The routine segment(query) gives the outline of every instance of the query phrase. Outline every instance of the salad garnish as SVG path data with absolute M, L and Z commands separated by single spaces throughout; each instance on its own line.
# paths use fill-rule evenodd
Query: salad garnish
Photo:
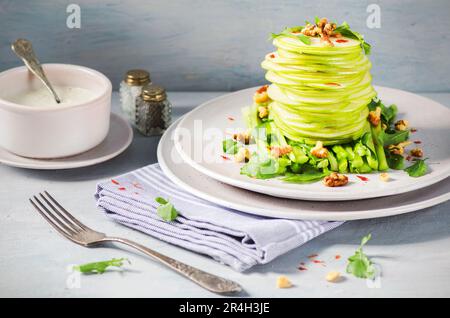
M 167 200 L 161 197 L 157 197 L 156 199 L 155 197 L 155 201 L 161 205 L 157 207 L 157 212 L 160 217 L 164 220 L 169 222 L 175 220 L 178 215 L 178 211 L 175 209 L 174 205 Z
M 109 267 L 122 267 L 125 261 L 129 262 L 130 263 L 128 259 L 126 258 L 118 258 L 120 259 L 112 258 L 114 259 L 104 261 L 94 262 L 84 264 L 80 265 L 76 265 L 72 268 L 75 270 L 85 274 L 90 273 L 95 273 L 100 274 L 104 273 L 107 269 Z
M 373 264 L 368 257 L 364 254 L 363 250 L 363 246 L 371 239 L 371 234 L 369 234 L 362 238 L 361 243 L 358 249 L 356 250 L 354 255 L 348 258 L 348 262 L 346 272 L 352 274 L 356 277 L 361 278 L 374 278 L 376 272 Z
M 428 167 L 425 161 L 429 158 L 424 158 L 426 159 L 416 159 L 414 164 L 404 169 L 408 174 L 409 176 L 414 177 L 418 177 L 422 176 L 426 174 L 428 170 Z

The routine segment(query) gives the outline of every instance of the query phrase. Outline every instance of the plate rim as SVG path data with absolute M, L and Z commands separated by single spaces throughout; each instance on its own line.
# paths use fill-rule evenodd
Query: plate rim
M 182 147 L 179 142 L 180 137 L 178 128 L 188 119 L 188 116 L 222 99 L 229 98 L 234 95 L 247 93 L 245 91 L 254 91 L 258 86 L 240 90 L 211 99 L 201 104 L 183 116 L 177 123 L 174 134 L 175 140 L 174 144 L 180 156 L 191 166 L 200 172 L 215 179 L 233 186 L 264 194 L 283 198 L 303 200 L 306 199 L 316 201 L 336 201 L 359 200 L 390 196 L 405 193 L 426 187 L 441 181 L 450 176 L 450 168 L 439 175 L 422 179 L 422 182 L 411 183 L 410 185 L 399 187 L 392 187 L 387 190 L 379 190 L 375 191 L 371 189 L 362 193 L 348 192 L 337 193 L 313 192 L 303 192 L 294 188 L 290 190 L 283 188 L 284 193 L 277 192 L 273 186 L 261 184 L 252 183 L 248 181 L 235 179 L 209 169 L 198 163 L 182 150 Z M 410 95 L 410 97 L 422 99 L 429 103 L 432 103 L 450 112 L 449 108 L 429 98 L 413 93 L 399 89 L 375 85 L 374 87 L 376 91 L 380 90 L 385 90 Z
M 403 205 L 395 208 L 389 207 L 383 209 L 371 210 L 365 210 L 350 212 L 324 212 L 319 210 L 316 212 L 303 212 L 298 209 L 298 214 L 294 215 L 290 213 L 277 211 L 275 212 L 269 209 L 251 206 L 247 204 L 240 204 L 227 201 L 222 199 L 218 196 L 212 196 L 184 182 L 172 172 L 163 154 L 163 149 L 167 142 L 169 147 L 175 143 L 171 141 L 170 136 L 176 128 L 177 125 L 184 116 L 171 125 L 163 135 L 158 143 L 157 152 L 157 156 L 158 162 L 164 174 L 173 182 L 178 186 L 198 197 L 213 203 L 242 212 L 266 217 L 305 220 L 347 221 L 365 219 L 371 219 L 409 213 L 437 205 L 450 200 L 450 192 L 432 198 L 427 200 L 415 203 Z M 370 199 L 374 200 L 381 200 L 388 201 L 381 197 Z M 237 191 L 250 191 L 241 188 L 237 187 Z M 207 176 L 204 177 L 211 178 L 215 182 L 220 183 L 220 181 Z M 340 201 L 341 204 L 348 201 L 350 204 L 352 200 Z M 188 167 L 199 172 L 187 163 Z M 275 197 L 276 201 L 284 198 Z M 440 181 L 445 182 L 445 179 Z
M 43 159 L 26 158 L 34 161 L 31 163 L 21 163 L 14 161 L 3 159 L 0 154 L 0 163 L 11 167 L 35 170 L 56 170 L 73 169 L 91 166 L 105 162 L 116 157 L 125 151 L 129 147 L 133 140 L 134 133 L 132 128 L 128 121 L 118 114 L 111 112 L 110 115 L 110 121 L 117 120 L 127 127 L 128 137 L 127 139 L 119 149 L 114 152 L 104 156 L 77 162 L 54 162 L 51 165 L 51 160 L 46 160 L 45 165 Z M 108 131 L 108 134 L 100 144 L 89 150 L 80 154 L 68 157 L 67 159 L 77 158 L 79 156 L 87 152 L 95 150 L 109 135 L 110 131 Z M 1 147 L 0 152 L 8 152 L 11 156 L 20 157 L 18 155 L 11 153 Z

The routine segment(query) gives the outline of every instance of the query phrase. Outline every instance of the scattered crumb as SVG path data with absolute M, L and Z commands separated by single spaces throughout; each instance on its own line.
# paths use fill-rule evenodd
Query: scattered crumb
M 328 282 L 332 282 L 335 283 L 339 281 L 340 277 L 341 277 L 339 272 L 335 271 L 332 271 L 328 273 L 325 278 Z
M 385 182 L 389 181 L 390 177 L 388 173 L 381 173 L 379 176 L 380 180 L 384 182 Z
M 423 150 L 419 148 L 415 148 L 411 150 L 410 151 L 411 156 L 418 157 L 423 157 Z
M 285 276 L 279 276 L 277 279 L 276 283 L 276 287 L 279 288 L 289 288 L 293 286 L 290 280 Z

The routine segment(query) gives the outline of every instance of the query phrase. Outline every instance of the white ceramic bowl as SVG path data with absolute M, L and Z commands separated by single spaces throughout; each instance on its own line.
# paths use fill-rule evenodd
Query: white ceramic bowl
M 63 64 L 44 64 L 43 68 L 50 82 L 56 86 L 70 86 L 88 89 L 94 93 L 94 98 L 84 103 L 71 106 L 60 106 L 50 105 L 46 107 L 34 107 L 12 103 L 4 98 L 42 87 L 42 83 L 23 66 L 11 69 L 0 73 L 0 147 L 21 156 L 35 158 L 60 158 L 78 154 L 93 148 L 102 142 L 108 134 L 109 126 L 112 85 L 108 78 L 99 72 L 82 66 Z

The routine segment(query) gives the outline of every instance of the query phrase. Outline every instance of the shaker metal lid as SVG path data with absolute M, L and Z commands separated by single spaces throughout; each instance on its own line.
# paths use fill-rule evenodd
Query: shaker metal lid
M 160 86 L 150 84 L 148 85 L 147 85 L 142 88 L 142 92 L 141 94 L 143 99 L 147 101 L 162 101 L 166 99 L 166 92 L 164 88 Z
M 124 80 L 126 83 L 132 86 L 142 86 L 147 84 L 150 83 L 150 74 L 148 71 L 141 69 L 133 69 L 128 71 L 127 70 Z

